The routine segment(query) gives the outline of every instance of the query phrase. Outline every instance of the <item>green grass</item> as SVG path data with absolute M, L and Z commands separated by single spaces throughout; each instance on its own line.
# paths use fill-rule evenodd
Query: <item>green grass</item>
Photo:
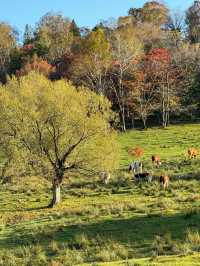
M 200 237 L 200 158 L 193 160 L 187 160 L 186 153 L 188 148 L 194 146 L 200 149 L 200 125 L 181 125 L 171 127 L 167 129 L 152 129 L 145 131 L 133 131 L 118 135 L 121 148 L 121 167 L 109 185 L 102 185 L 97 179 L 72 179 L 64 184 L 62 188 L 62 203 L 54 209 L 45 209 L 51 198 L 50 183 L 39 177 L 14 178 L 10 184 L 0 185 L 0 265 L 25 265 L 29 266 L 44 265 L 58 266 L 63 265 L 122 265 L 127 266 L 152 265 L 181 265 L 186 266 L 199 265 Z M 126 170 L 131 159 L 127 154 L 127 148 L 141 146 L 144 150 L 143 158 L 145 170 L 151 170 L 155 178 L 151 184 L 145 183 L 136 184 Z M 161 190 L 156 178 L 163 172 L 169 173 L 171 180 L 169 190 L 165 192 Z M 164 163 L 161 168 L 153 168 L 151 164 L 151 155 L 159 153 Z

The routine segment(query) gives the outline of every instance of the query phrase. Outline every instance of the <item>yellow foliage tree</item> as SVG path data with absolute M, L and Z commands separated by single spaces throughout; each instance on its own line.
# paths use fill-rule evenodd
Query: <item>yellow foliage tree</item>
M 13 140 L 20 153 L 21 158 L 26 154 L 26 164 L 30 164 L 43 174 L 44 168 L 47 173 L 52 175 L 53 191 L 53 199 L 49 206 L 52 207 L 60 201 L 60 187 L 66 175 L 78 176 L 81 175 L 87 176 L 97 174 L 102 171 L 111 171 L 118 167 L 118 147 L 116 142 L 115 135 L 109 124 L 109 120 L 112 115 L 110 108 L 110 103 L 106 98 L 98 96 L 90 91 L 82 87 L 76 88 L 70 83 L 63 80 L 52 82 L 40 74 L 32 72 L 26 76 L 21 77 L 19 81 L 15 78 L 11 79 L 7 85 L 0 88 L 0 128 L 1 137 L 8 137 Z

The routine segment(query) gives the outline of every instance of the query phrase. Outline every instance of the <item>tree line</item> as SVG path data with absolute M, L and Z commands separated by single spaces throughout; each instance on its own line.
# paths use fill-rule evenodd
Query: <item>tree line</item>
M 76 22 L 58 13 L 48 13 L 41 18 L 33 29 L 30 25 L 26 25 L 22 44 L 18 42 L 18 35 L 15 29 L 5 22 L 0 23 L 0 80 L 5 85 L 13 74 L 18 79 L 25 76 L 33 70 L 42 74 L 52 81 L 66 79 L 76 86 L 83 86 L 97 94 L 106 97 L 111 103 L 117 119 L 113 119 L 113 126 L 120 128 L 124 131 L 128 128 L 133 127 L 140 121 L 145 129 L 155 121 L 157 125 L 167 126 L 171 119 L 198 119 L 200 110 L 200 44 L 200 2 L 196 1 L 185 13 L 171 11 L 162 3 L 155 1 L 146 2 L 141 8 L 131 8 L 126 15 L 115 20 L 102 21 L 92 29 L 77 26 Z

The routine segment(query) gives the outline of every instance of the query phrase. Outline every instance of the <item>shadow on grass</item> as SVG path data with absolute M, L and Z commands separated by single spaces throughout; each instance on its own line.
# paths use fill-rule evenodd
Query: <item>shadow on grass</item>
M 44 205 L 46 206 L 41 206 L 28 208 L 24 208 L 10 209 L 6 209 L 4 208 L 5 209 L 0 209 L 0 213 L 16 212 L 25 212 L 38 211 L 42 210 L 49 209 L 48 205 Z
M 60 243 L 64 243 L 71 248 L 76 248 L 75 242 L 76 236 L 82 234 L 86 235 L 89 239 L 94 240 L 98 237 L 105 243 L 111 240 L 136 248 L 138 256 L 144 256 L 142 252 L 143 248 L 145 248 L 145 256 L 149 255 L 148 253 L 152 250 L 152 243 L 157 235 L 161 236 L 170 233 L 173 239 L 177 241 L 183 241 L 188 228 L 200 230 L 200 216 L 198 213 L 187 218 L 182 213 L 170 216 L 152 216 L 134 217 L 126 219 L 113 219 L 96 222 L 66 226 L 62 225 L 56 225 L 56 221 L 54 222 L 54 226 L 47 226 L 42 229 L 35 229 L 35 230 L 28 228 L 16 228 L 16 230 L 4 240 L 0 239 L 0 246 L 4 247 L 32 245 L 38 243 L 45 248 L 53 240 Z
M 20 211 L 36 211 L 41 210 L 50 209 L 48 205 L 44 205 L 46 206 L 42 206 L 29 208 L 20 209 Z

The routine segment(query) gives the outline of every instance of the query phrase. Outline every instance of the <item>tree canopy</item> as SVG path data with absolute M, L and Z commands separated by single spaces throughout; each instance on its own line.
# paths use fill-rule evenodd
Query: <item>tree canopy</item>
M 81 87 L 76 89 L 72 84 L 62 80 L 54 82 L 50 81 L 42 75 L 32 72 L 29 75 L 21 77 L 19 81 L 15 78 L 11 79 L 6 86 L 0 87 L 0 107 L 1 113 L 0 117 L 1 123 L 0 129 L 1 137 L 8 139 L 17 149 L 19 157 L 24 161 L 26 165 L 31 164 L 36 171 L 53 177 L 53 185 L 57 187 L 62 183 L 64 176 L 95 175 L 102 171 L 112 171 L 117 167 L 118 161 L 117 145 L 115 139 L 115 134 L 109 124 L 112 114 L 109 101 L 105 98 L 97 95 L 88 90 Z M 52 204 L 57 203 L 55 198 Z M 24 153 L 26 156 L 26 160 L 24 160 Z
M 33 70 L 43 74 L 50 80 L 57 80 L 64 79 L 71 82 L 76 86 L 83 86 L 100 95 L 109 99 L 112 109 L 119 118 L 118 128 L 125 130 L 141 123 L 145 116 L 150 123 L 156 120 L 158 124 L 165 126 L 169 123 L 163 123 L 163 110 L 166 109 L 167 120 L 179 120 L 198 119 L 200 112 L 199 100 L 200 96 L 199 77 L 200 70 L 199 66 L 200 20 L 200 1 L 196 1 L 184 12 L 170 10 L 162 1 L 147 1 L 140 8 L 133 6 L 125 15 L 118 18 L 106 21 L 101 21 L 91 29 L 84 27 L 79 27 L 73 18 L 69 18 L 59 13 L 49 12 L 40 18 L 35 27 L 26 24 L 23 43 L 17 41 L 16 31 L 8 23 L 0 23 L 0 36 L 2 40 L 0 47 L 0 80 L 3 84 L 13 75 L 18 76 L 27 75 Z M 168 92 L 173 94 L 172 100 L 167 99 L 170 93 L 163 93 L 163 103 L 168 101 L 167 108 L 161 108 L 159 104 L 154 104 L 155 97 L 147 98 L 146 88 L 152 92 L 157 91 L 163 83 L 168 83 Z M 148 98 L 148 107 L 144 113 L 144 104 L 141 105 L 141 98 L 145 103 Z M 170 62 L 163 62 L 164 57 L 170 54 Z M 149 110 L 151 115 L 147 115 L 147 109 Z M 146 63 L 149 58 L 149 64 Z

